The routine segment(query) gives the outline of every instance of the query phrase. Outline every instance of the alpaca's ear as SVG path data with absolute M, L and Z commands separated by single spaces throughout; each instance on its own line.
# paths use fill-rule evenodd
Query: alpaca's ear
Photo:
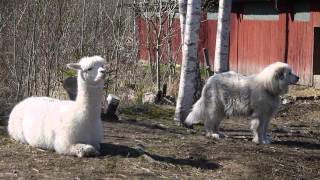
M 74 70 L 82 70 L 81 65 L 77 63 L 70 63 L 66 65 L 68 66 L 67 67 Z

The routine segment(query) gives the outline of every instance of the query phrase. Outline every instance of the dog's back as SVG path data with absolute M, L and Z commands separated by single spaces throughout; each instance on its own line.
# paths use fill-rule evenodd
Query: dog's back
M 194 105 L 192 110 L 186 119 L 185 124 L 189 126 L 207 118 L 208 114 L 212 113 L 213 109 L 218 110 L 221 114 L 229 116 L 247 115 L 251 113 L 250 106 L 250 87 L 248 82 L 252 80 L 252 76 L 244 76 L 231 71 L 228 72 L 217 74 L 209 78 L 203 88 L 201 97 Z
M 253 78 L 250 76 L 244 76 L 240 74 L 231 71 L 215 75 L 208 80 L 207 84 L 206 93 L 203 93 L 203 95 L 210 95 L 204 98 L 208 99 L 213 103 L 220 108 L 223 113 L 228 116 L 248 115 L 252 112 L 249 107 L 250 105 L 250 87 L 249 83 Z

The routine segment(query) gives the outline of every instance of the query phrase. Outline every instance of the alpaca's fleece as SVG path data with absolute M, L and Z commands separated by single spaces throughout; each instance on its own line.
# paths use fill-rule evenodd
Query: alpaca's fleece
M 105 60 L 97 55 L 92 57 L 85 57 L 81 59 L 79 63 L 72 63 L 67 65 L 70 68 L 78 70 L 78 96 L 76 101 L 63 101 L 46 97 L 30 97 L 17 104 L 12 111 L 9 118 L 8 131 L 10 136 L 14 139 L 23 143 L 27 143 L 34 147 L 45 149 L 51 149 L 60 154 L 73 155 L 80 157 L 85 156 L 93 156 L 99 154 L 100 144 L 103 136 L 100 116 L 101 110 L 101 102 L 103 90 L 103 80 L 105 77 L 105 70 L 103 67 Z

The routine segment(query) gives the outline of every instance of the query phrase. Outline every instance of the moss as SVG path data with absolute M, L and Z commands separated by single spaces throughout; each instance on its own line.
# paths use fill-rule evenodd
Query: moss
M 7 134 L 0 133 L 0 144 L 5 145 L 3 146 L 10 144 L 11 144 L 12 141 L 11 140 L 8 136 Z
M 166 120 L 172 120 L 174 112 L 174 108 L 172 107 L 162 106 L 150 104 L 136 104 L 138 105 L 120 107 L 119 109 L 120 115 L 139 120 L 146 119 L 157 119 L 161 121 Z
M 73 77 L 76 76 L 76 71 L 70 69 L 66 69 L 68 70 L 64 71 L 64 76 L 65 78 L 69 77 Z

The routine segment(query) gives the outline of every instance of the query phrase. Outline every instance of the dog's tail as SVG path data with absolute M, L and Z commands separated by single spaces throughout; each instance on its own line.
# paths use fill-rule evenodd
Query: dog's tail
M 192 127 L 192 125 L 200 122 L 204 118 L 205 114 L 205 101 L 203 97 L 201 95 L 201 97 L 193 106 L 192 110 L 187 117 L 184 123 L 186 126 L 191 127 Z

